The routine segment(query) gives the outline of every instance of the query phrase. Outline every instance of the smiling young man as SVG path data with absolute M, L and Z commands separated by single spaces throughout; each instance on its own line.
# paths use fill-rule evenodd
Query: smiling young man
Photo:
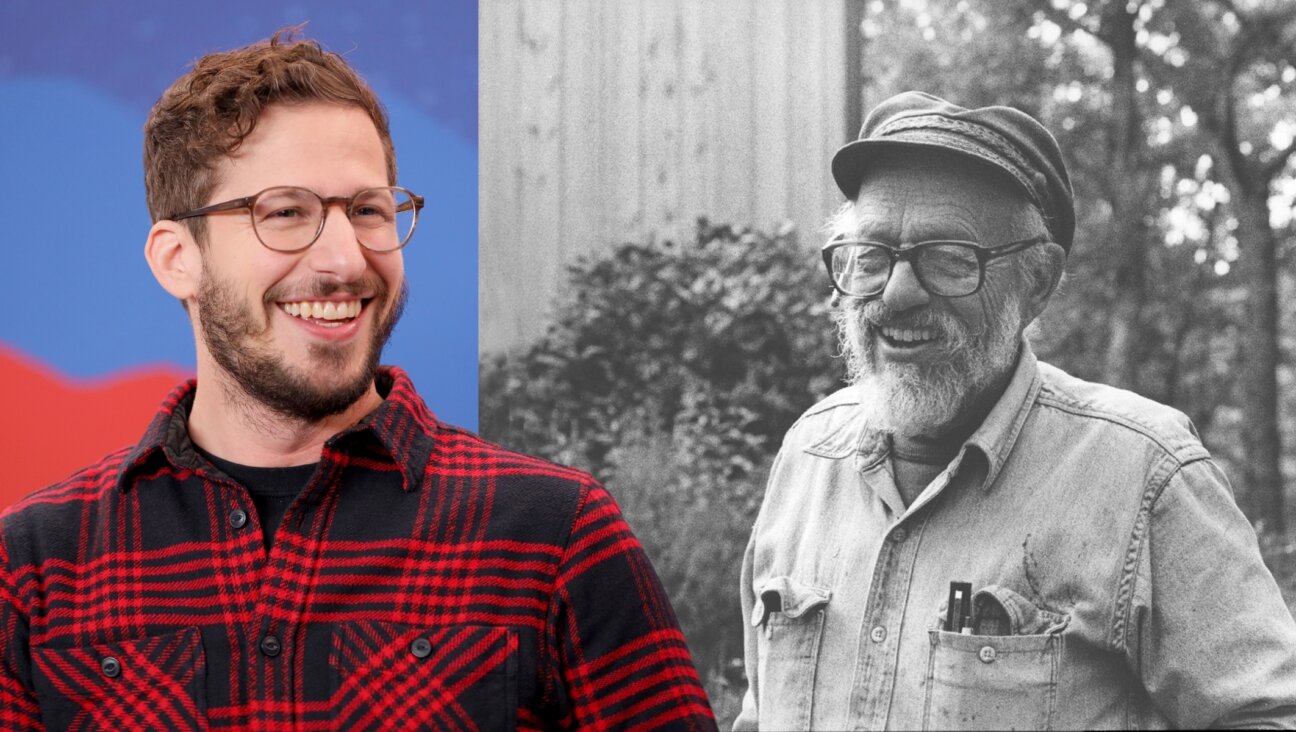
M 1076 379 L 1035 359 L 1022 332 L 1045 308 L 1060 278 L 1074 232 L 1072 193 L 1060 151 L 1050 134 L 1032 117 L 1006 107 L 967 109 L 912 91 L 884 101 L 865 121 L 858 140 L 837 151 L 832 174 L 850 201 L 833 220 L 823 255 L 838 303 L 835 315 L 853 384 L 809 409 L 789 431 L 774 466 L 745 557 L 742 578 L 748 691 L 735 729 L 1086 729 L 1296 725 L 1296 626 L 1259 554 L 1253 530 L 1233 502 L 1230 488 L 1183 414 L 1130 393 Z
M 145 127 L 146 190 L 153 219 L 144 252 L 157 281 L 183 304 L 195 331 L 197 378 L 172 392 L 138 444 L 28 498 L 0 517 L 0 725 L 7 729 L 202 729 L 645 728 L 714 729 L 714 721 L 669 603 L 646 557 L 608 494 L 585 473 L 506 451 L 435 419 L 400 368 L 378 366 L 383 346 L 400 316 L 406 289 L 401 250 L 412 237 L 423 199 L 399 186 L 387 119 L 376 97 L 339 56 L 278 36 L 267 43 L 205 57 L 162 95 Z

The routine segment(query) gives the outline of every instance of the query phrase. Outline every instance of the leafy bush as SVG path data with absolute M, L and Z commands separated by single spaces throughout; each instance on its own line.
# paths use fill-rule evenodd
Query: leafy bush
M 841 385 L 844 367 L 835 359 L 836 337 L 828 313 L 829 284 L 813 250 L 799 244 L 789 226 L 773 235 L 700 221 L 692 243 L 626 243 L 568 267 L 568 293 L 545 337 L 523 353 L 484 360 L 481 377 L 481 430 L 485 436 L 514 448 L 593 471 L 617 498 L 667 588 L 700 669 L 714 693 L 741 689 L 742 621 L 737 591 L 741 557 L 762 496 L 767 470 L 786 430 L 803 410 Z

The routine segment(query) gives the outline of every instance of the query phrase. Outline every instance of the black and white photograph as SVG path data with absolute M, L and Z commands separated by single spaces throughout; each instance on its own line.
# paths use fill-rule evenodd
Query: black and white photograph
M 1293 392 L 1293 264 L 1296 247 L 1296 6 L 1286 2 L 859 0 L 628 0 L 620 2 L 483 0 L 480 5 L 480 431 L 486 439 L 589 472 L 607 486 L 664 584 L 721 729 L 996 729 L 1284 726 L 1296 723 L 1296 556 L 1290 503 L 1296 433 Z

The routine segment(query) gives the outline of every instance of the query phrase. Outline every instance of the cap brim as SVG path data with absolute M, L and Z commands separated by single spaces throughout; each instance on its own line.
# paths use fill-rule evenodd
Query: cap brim
M 848 200 L 854 200 L 858 195 L 860 184 L 871 163 L 870 157 L 883 150 L 924 149 L 936 151 L 984 164 L 1002 172 L 1019 188 L 1024 188 L 1016 179 L 1012 171 L 992 160 L 941 142 L 903 139 L 898 137 L 857 140 L 842 147 L 835 153 L 831 163 L 831 172 L 839 188 Z M 1034 191 L 1025 188 L 1024 192 L 1030 199 L 1034 197 Z

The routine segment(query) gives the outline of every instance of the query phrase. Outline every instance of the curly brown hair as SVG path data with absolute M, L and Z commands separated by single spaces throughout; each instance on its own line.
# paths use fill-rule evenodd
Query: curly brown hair
M 218 182 L 215 170 L 222 159 L 234 153 L 255 128 L 260 114 L 270 105 L 315 102 L 327 102 L 360 107 L 372 118 L 385 153 L 389 184 L 396 184 L 396 162 L 386 111 L 372 90 L 339 54 L 325 51 L 316 41 L 295 39 L 301 30 L 300 25 L 279 30 L 271 39 L 230 51 L 206 55 L 165 91 L 153 107 L 144 126 L 144 168 L 147 203 L 153 222 L 205 205 Z M 205 239 L 205 217 L 186 219 L 191 232 L 200 243 Z

